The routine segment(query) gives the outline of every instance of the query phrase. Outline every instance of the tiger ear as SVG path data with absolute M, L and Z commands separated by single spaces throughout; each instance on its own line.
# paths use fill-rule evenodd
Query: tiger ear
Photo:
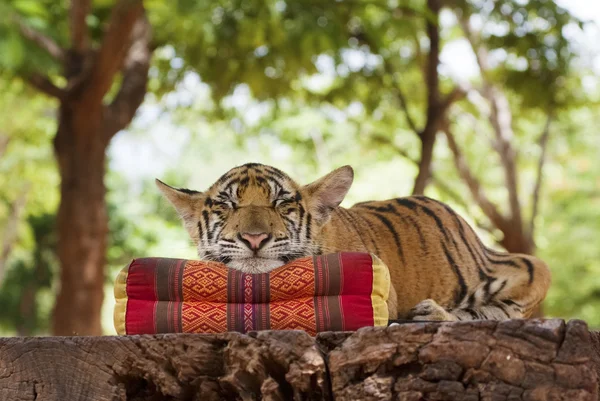
M 332 210 L 339 206 L 348 192 L 353 182 L 354 174 L 352 167 L 347 165 L 339 168 L 331 172 L 325 176 L 306 186 L 304 188 L 309 197 L 309 203 L 315 218 L 322 224 L 327 223 Z
M 187 189 L 181 189 L 172 187 L 164 183 L 158 179 L 154 179 L 158 188 L 169 202 L 173 205 L 177 212 L 184 221 L 192 218 L 195 210 L 197 210 L 200 202 L 203 198 L 203 193 Z

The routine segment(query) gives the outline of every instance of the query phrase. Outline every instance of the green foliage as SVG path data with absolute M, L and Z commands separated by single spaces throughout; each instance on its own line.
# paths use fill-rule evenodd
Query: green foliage
M 54 276 L 58 270 L 58 262 L 56 256 L 56 245 L 55 216 L 48 214 L 29 216 L 27 222 L 33 235 L 34 243 L 31 253 L 20 252 L 20 255 L 13 259 L 0 290 L 0 303 L 2 310 L 0 317 L 0 328 L 7 330 L 13 329 L 20 335 L 31 335 L 43 333 L 48 329 L 51 303 L 47 302 L 53 298 L 52 284 Z
M 194 250 L 173 209 L 160 198 L 148 170 L 170 184 L 203 190 L 231 166 L 252 160 L 277 165 L 305 184 L 341 164 L 353 164 L 357 179 L 345 203 L 409 194 L 413 183 L 420 146 L 400 103 L 402 93 L 407 101 L 407 110 L 418 129 L 424 127 L 427 90 L 423 72 L 429 47 L 425 26 L 433 18 L 422 0 L 393 1 L 365 0 L 324 1 L 238 0 L 193 1 L 145 0 L 145 6 L 154 30 L 155 52 L 146 101 L 136 123 L 127 134 L 133 150 L 127 157 L 141 160 L 144 152 L 152 155 L 134 165 L 138 175 L 130 175 L 129 167 L 115 167 L 112 162 L 123 157 L 118 135 L 111 151 L 107 178 L 110 231 L 106 275 L 107 291 L 116 272 L 136 256 L 194 257 Z M 553 269 L 554 281 L 545 312 L 553 316 L 586 318 L 593 326 L 600 326 L 600 240 L 599 149 L 596 128 L 600 123 L 600 109 L 591 100 L 593 90 L 582 90 L 582 79 L 589 72 L 575 62 L 581 56 L 564 31 L 583 24 L 550 0 L 460 0 L 447 3 L 441 19 L 442 50 L 465 40 L 459 21 L 470 18 L 483 33 L 476 41 L 495 57 L 487 77 L 508 95 L 511 107 L 524 214 L 528 217 L 540 149 L 537 142 L 551 108 L 559 121 L 553 125 L 540 214 L 535 224 L 539 253 Z M 52 152 L 52 139 L 56 129 L 56 103 L 35 93 L 18 78 L 40 70 L 56 80 L 62 67 L 19 33 L 16 17 L 66 48 L 69 44 L 67 2 L 47 0 L 0 0 L 0 51 L 0 138 L 11 138 L 5 154 L 0 156 L 0 241 L 13 203 L 25 191 L 27 200 L 0 292 L 0 330 L 9 333 L 45 333 L 58 281 L 53 223 L 58 203 L 59 178 Z M 491 200 L 507 213 L 505 183 L 487 117 L 472 101 L 462 100 L 455 105 L 451 117 L 461 148 Z M 442 138 L 435 147 L 433 172 L 454 194 L 433 183 L 427 194 L 449 202 L 478 227 L 488 224 L 456 172 L 448 146 Z M 98 45 L 115 1 L 94 1 L 92 13 L 86 20 L 93 44 Z M 440 88 L 445 95 L 462 80 L 477 88 L 481 85 L 481 76 L 453 76 L 441 65 Z M 111 292 L 107 292 L 105 328 L 109 328 Z M 491 244 L 499 233 L 480 231 Z M 34 302 L 25 303 L 31 292 L 35 291 Z M 175 147 L 174 138 L 185 138 Z
M 545 212 L 539 222 L 540 256 L 545 259 L 553 271 L 553 286 L 546 303 L 546 308 L 553 316 L 569 316 L 584 319 L 593 327 L 600 327 L 600 157 L 600 144 L 596 127 L 600 124 L 600 107 L 580 108 L 566 115 L 557 129 L 578 133 L 576 137 L 559 137 L 555 139 L 554 159 L 547 169 L 547 195 L 544 202 Z

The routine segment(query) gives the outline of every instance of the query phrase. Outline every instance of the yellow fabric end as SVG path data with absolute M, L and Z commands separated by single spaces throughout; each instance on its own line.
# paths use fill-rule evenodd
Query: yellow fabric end
M 125 323 L 126 319 L 127 295 L 126 289 L 129 265 L 121 270 L 115 279 L 114 288 L 115 305 L 113 315 L 114 327 L 118 335 L 126 335 L 126 327 Z
M 374 326 L 387 326 L 389 319 L 389 312 L 387 304 L 391 282 L 389 270 L 385 263 L 375 255 L 371 254 L 372 259 L 373 279 L 373 286 L 371 295 L 373 314 Z

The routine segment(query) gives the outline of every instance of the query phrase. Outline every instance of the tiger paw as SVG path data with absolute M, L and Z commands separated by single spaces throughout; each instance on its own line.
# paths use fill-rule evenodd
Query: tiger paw
M 442 307 L 438 303 L 431 299 L 427 299 L 422 301 L 410 310 L 408 316 L 411 320 L 420 321 L 449 321 L 456 320 L 453 316 Z

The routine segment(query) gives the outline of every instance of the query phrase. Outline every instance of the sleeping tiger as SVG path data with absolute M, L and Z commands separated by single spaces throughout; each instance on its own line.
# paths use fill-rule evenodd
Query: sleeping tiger
M 348 209 L 339 206 L 353 183 L 353 169 L 349 166 L 341 167 L 310 184 L 302 187 L 280 170 L 266 165 L 251 163 L 234 168 L 225 174 L 205 192 L 173 188 L 156 179 L 157 186 L 178 212 L 202 259 L 220 261 L 232 268 L 251 273 L 264 273 L 299 257 L 344 251 L 369 252 L 377 255 L 389 266 L 392 285 L 388 302 L 390 318 L 445 321 L 487 319 L 498 320 L 527 317 L 544 298 L 550 285 L 550 272 L 542 261 L 530 255 L 499 253 L 484 246 L 472 228 L 447 205 L 423 196 L 413 196 L 383 201 L 370 201 L 357 204 Z

